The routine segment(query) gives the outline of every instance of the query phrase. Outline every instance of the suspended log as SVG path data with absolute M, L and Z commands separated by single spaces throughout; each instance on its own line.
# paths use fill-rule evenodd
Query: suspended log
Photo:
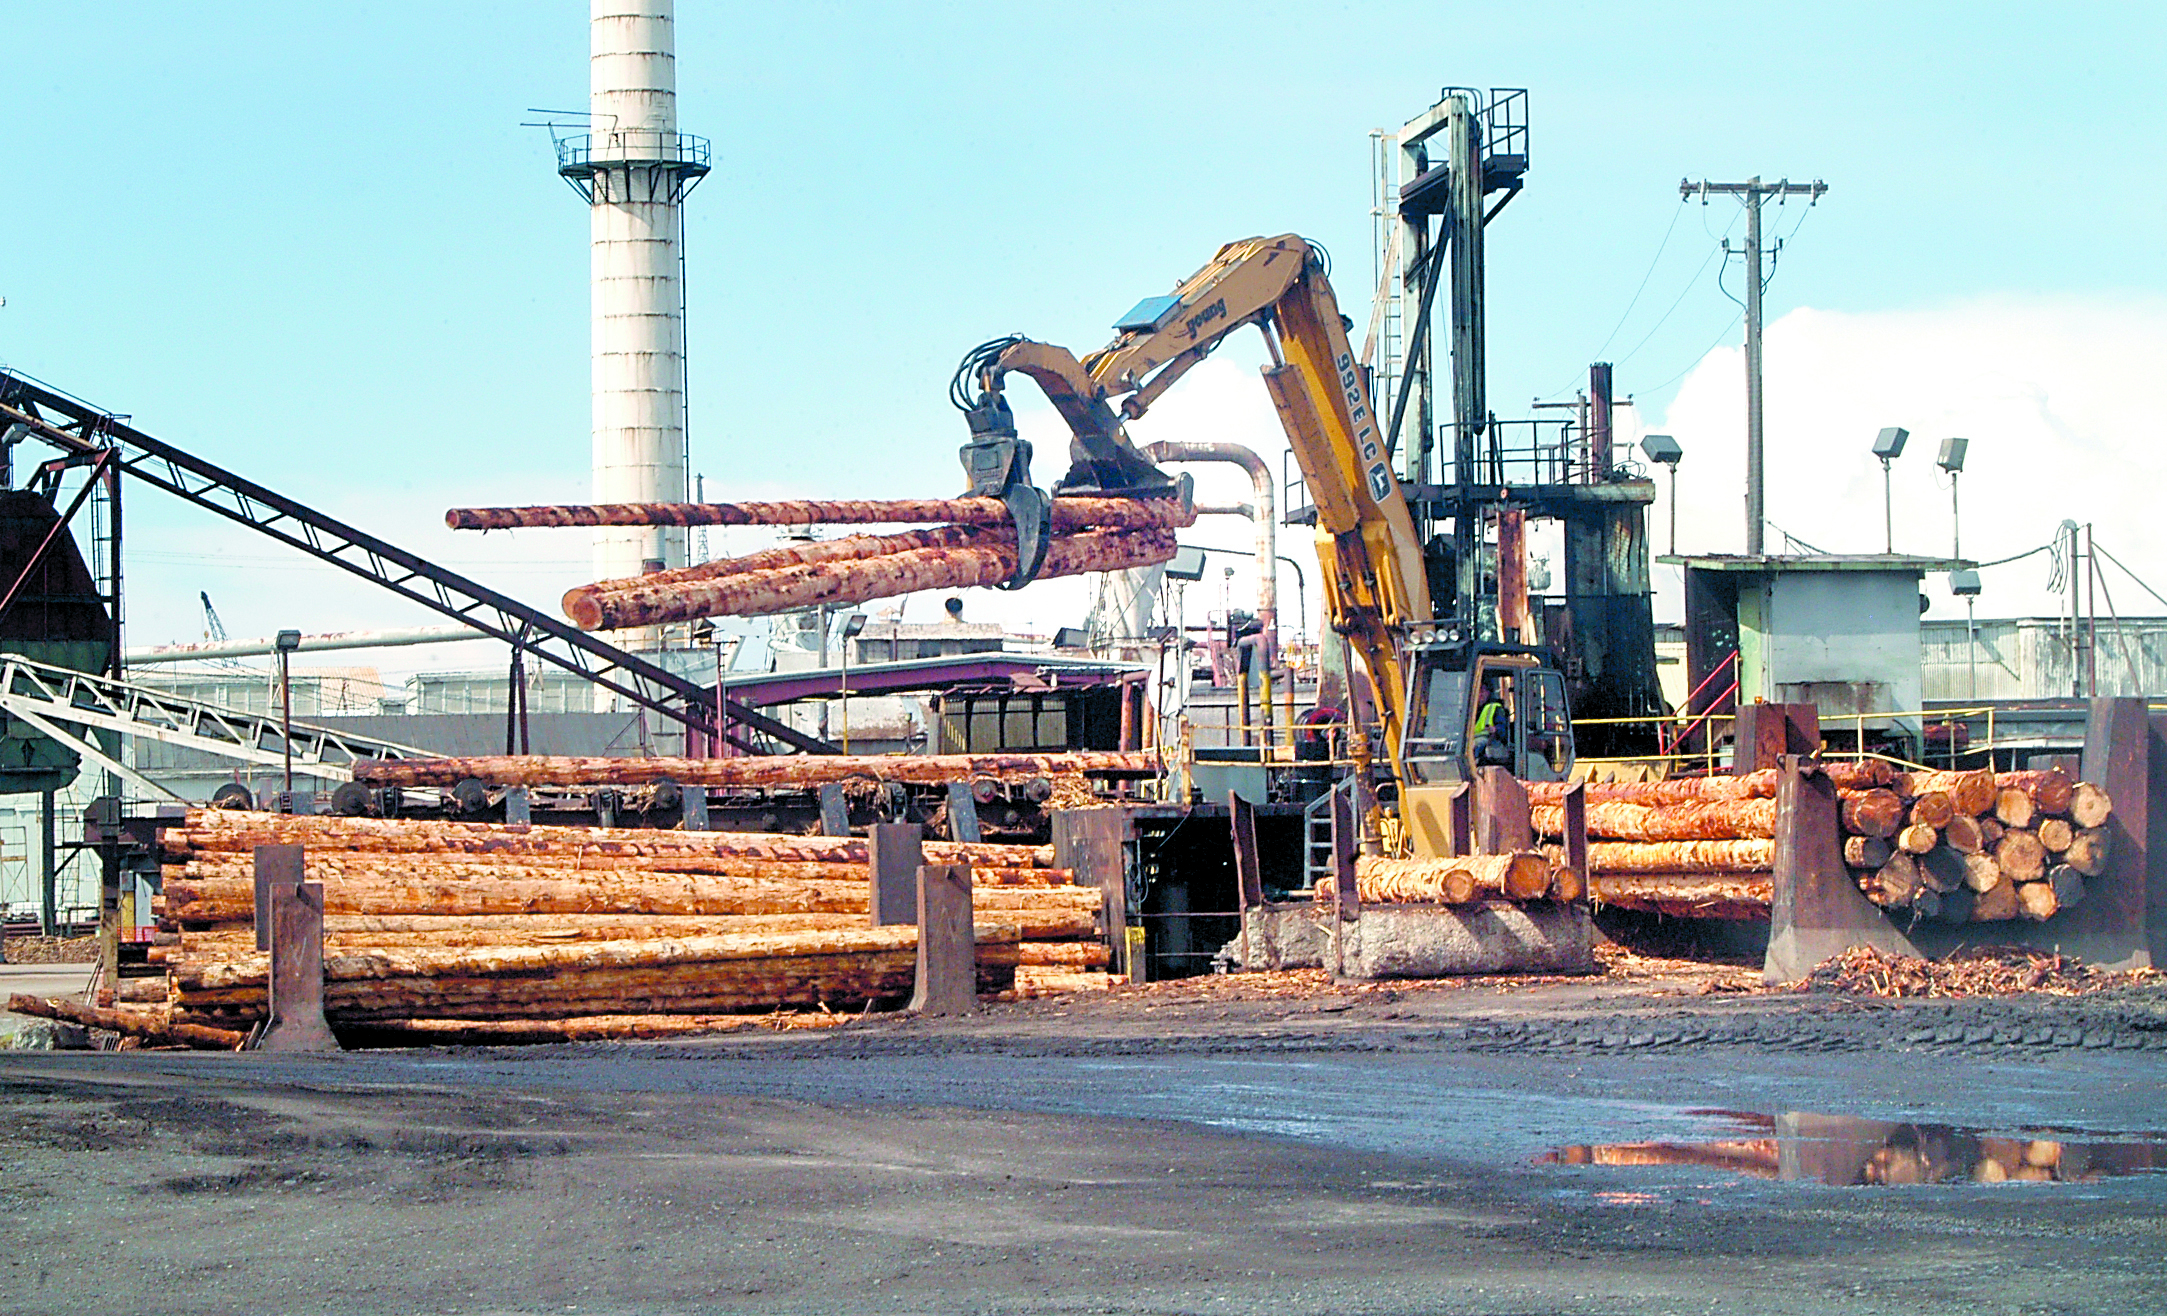
M 2032 903 L 2025 898 L 2024 893 L 2036 889 L 2045 889 L 2051 900 L 2051 890 L 2043 883 L 2019 884 L 2003 881 L 1985 889 L 1975 891 L 1971 917 L 1974 922 L 2006 921 L 2015 918 Z
M 2103 826 L 2112 813 L 2112 798 L 2105 789 L 2093 783 L 2080 782 L 2073 785 L 2069 808 L 2070 819 L 2079 829 L 2095 829 Z
M 1900 907 L 1910 907 L 1922 884 L 1917 862 L 1914 856 L 1900 851 L 1891 856 L 1876 874 L 1875 885 L 1883 904 Z
M 190 810 L 186 827 L 161 833 L 168 855 L 183 857 L 200 851 L 249 855 L 259 845 L 299 844 L 311 849 L 400 853 L 453 852 L 501 856 L 542 855 L 565 857 L 699 855 L 750 857 L 797 862 L 845 862 L 862 866 L 868 859 L 867 841 L 856 837 L 793 836 L 745 832 L 707 833 L 650 829 L 549 826 L 512 827 L 500 824 Z M 1051 866 L 1052 847 L 927 840 L 922 845 L 927 862 L 960 863 L 998 867 Z
M 1845 863 L 1850 867 L 1877 870 L 1888 862 L 1894 850 L 1890 842 L 1880 837 L 1865 835 L 1850 835 L 1843 839 L 1843 854 Z
M 1956 771 L 1923 771 L 1906 774 L 1900 783 L 1912 798 L 1930 792 L 1939 791 L 1950 795 L 1955 811 L 1976 816 L 1992 812 L 1996 802 L 1997 788 L 1993 771 L 1986 769 Z
M 1843 830 L 1853 835 L 1884 838 L 1894 836 L 1904 822 L 1903 802 L 1893 791 L 1883 788 L 1857 789 L 1844 788 L 1839 791 L 1840 817 Z
M 1773 837 L 1776 805 L 1772 799 L 1714 799 L 1680 804 L 1648 805 L 1618 800 L 1592 804 L 1587 809 L 1588 835 L 1604 839 L 1652 841 Z M 1563 836 L 1564 807 L 1556 804 L 1531 805 L 1531 822 L 1538 835 Z
M 1708 801 L 1774 797 L 1777 778 L 1775 770 L 1763 770 L 1737 776 L 1719 775 L 1697 778 L 1676 778 L 1653 782 L 1584 782 L 1585 796 L 1589 804 L 1621 802 L 1653 806 L 1690 804 Z M 1531 804 L 1560 805 L 1569 782 L 1524 782 Z
M 1826 761 L 1822 766 L 1832 783 L 1842 790 L 1867 790 L 1890 787 L 1897 781 L 1897 771 L 1887 760 L 1873 759 Z
M 1978 819 L 1966 814 L 1954 814 L 1942 830 L 1942 839 L 1944 843 L 1964 854 L 1977 854 L 1985 848 L 1983 836 Z
M 2063 854 L 2063 863 L 2085 877 L 2095 877 L 2104 873 L 2112 851 L 2111 835 L 2103 827 L 2078 830 Z
M 676 584 L 643 583 L 620 590 L 596 591 L 590 585 L 567 592 L 562 603 L 567 616 L 586 630 L 617 629 L 714 617 L 767 615 L 827 605 L 851 604 L 925 590 L 997 586 L 1013 578 L 1019 565 L 1013 534 L 981 529 L 971 546 L 908 549 L 879 556 L 765 569 Z M 1045 578 L 1146 566 L 1170 560 L 1177 548 L 1172 531 L 1115 531 L 1056 536 L 1048 550 L 1038 576 Z
M 1065 753 L 1032 753 L 894 756 L 793 755 L 716 758 L 608 758 L 520 755 L 453 758 L 369 760 L 354 764 L 354 780 L 373 786 L 445 787 L 470 778 L 501 786 L 560 786 L 645 785 L 667 780 L 689 786 L 800 788 L 858 778 L 938 786 L 983 777 L 1010 779 L 1097 772 L 1148 775 L 1156 771 L 1155 755 L 1109 751 L 1077 751 Z
M 1998 773 L 1995 779 L 1999 791 L 2021 790 L 2029 794 L 2039 812 L 2056 815 L 2065 814 L 2069 810 L 2074 783 L 2066 773 L 2057 768 L 2045 770 L 2029 770 Z
M 1456 859 L 1426 859 L 1362 856 L 1357 859 L 1357 897 L 1364 903 L 1427 903 L 1464 904 L 1476 898 L 1475 876 Z
M 2003 873 L 2016 882 L 2029 882 L 2041 878 L 2045 873 L 2046 850 L 2035 835 L 2028 831 L 2010 827 L 1994 848 L 1993 857 Z
M 2055 817 L 2044 817 L 2039 820 L 2035 833 L 2044 847 L 2052 854 L 2059 854 L 2067 850 L 2075 835 L 2075 829 L 2067 819 Z
M 1938 830 L 1946 826 L 1956 812 L 1955 803 L 1948 792 L 1937 790 L 1928 790 L 1916 794 L 1912 799 L 1908 816 L 1910 823 L 1923 824 Z
M 174 1021 L 163 1011 L 95 1007 L 67 999 L 14 994 L 9 997 L 7 1009 L 13 1013 L 68 1022 L 136 1037 L 154 1045 L 183 1045 L 200 1049 L 237 1050 L 245 1040 L 245 1033 Z
M 2008 827 L 2019 828 L 2031 828 L 2041 811 L 2033 794 L 2029 791 L 2015 787 L 2004 786 L 1999 788 L 1993 813 L 1996 819 Z
M 1769 871 L 1773 868 L 1774 843 L 1766 839 L 1656 842 L 1600 842 L 1589 845 L 1589 865 L 1592 878 L 1606 874 L 1651 873 L 1728 874 Z
M 1896 838 L 1897 848 L 1914 855 L 1923 855 L 1934 849 L 1939 843 L 1939 832 L 1929 824 L 1920 822 L 1910 824 L 1900 830 Z
M 479 530 L 556 527 L 653 526 L 790 526 L 939 523 L 995 528 L 1012 527 L 1013 515 L 1004 503 L 988 496 L 945 499 L 788 500 L 723 503 L 634 503 L 449 509 L 444 516 L 448 529 Z M 1197 512 L 1174 497 L 1057 497 L 1051 500 L 1049 523 L 1055 534 L 1098 529 L 1180 529 L 1194 524 Z
M 1713 918 L 1737 921 L 1766 919 L 1772 896 L 1772 878 L 1760 874 L 1719 875 L 1691 873 L 1595 874 L 1590 881 L 1589 898 L 1594 904 L 1668 914 L 1677 917 Z

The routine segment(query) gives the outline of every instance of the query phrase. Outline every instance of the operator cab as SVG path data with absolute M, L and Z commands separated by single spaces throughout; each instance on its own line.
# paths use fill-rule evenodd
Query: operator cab
M 1576 757 L 1562 675 L 1546 664 L 1541 651 L 1519 646 L 1439 639 L 1412 646 L 1408 719 L 1400 754 L 1409 786 L 1471 781 L 1480 767 L 1499 765 L 1521 780 L 1562 781 L 1569 777 Z

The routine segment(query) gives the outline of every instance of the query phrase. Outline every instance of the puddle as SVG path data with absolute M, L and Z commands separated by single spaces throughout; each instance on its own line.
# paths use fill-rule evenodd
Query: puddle
M 1771 1114 L 1697 1109 L 1686 1113 L 1730 1124 L 1735 1136 L 1692 1142 L 1654 1142 L 1568 1145 L 1538 1158 L 1540 1164 L 1704 1168 L 1764 1179 L 1818 1182 L 1835 1186 L 2031 1182 L 2083 1183 L 2167 1168 L 2167 1135 L 2055 1130 L 2016 1133 L 1938 1124 L 1905 1123 L 1802 1112 Z

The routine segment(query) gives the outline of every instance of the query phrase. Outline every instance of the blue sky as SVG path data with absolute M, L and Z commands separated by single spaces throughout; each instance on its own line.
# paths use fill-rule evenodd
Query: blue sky
M 1708 253 L 1738 207 L 1679 207 L 1680 177 L 1820 176 L 1832 189 L 1787 245 L 1768 299 L 1772 321 L 1802 306 L 1841 316 L 1965 316 L 1980 300 L 2154 306 L 2167 290 L 2160 232 L 2163 22 L 2139 6 L 1819 5 L 741 5 L 680 2 L 680 121 L 714 140 L 717 166 L 688 208 L 692 437 L 710 495 L 949 493 L 962 429 L 943 393 L 957 356 L 1006 331 L 1095 347 L 1115 314 L 1188 273 L 1231 237 L 1293 229 L 1333 251 L 1342 301 L 1361 319 L 1370 281 L 1368 131 L 1410 118 L 1446 83 L 1530 88 L 1533 133 L 1528 189 L 1490 230 L 1491 398 L 1501 415 L 1575 386 L 1600 351 L 1652 421 L 1735 332 Z M 143 429 L 544 604 L 585 575 L 583 536 L 453 537 L 437 520 L 448 504 L 584 499 L 588 468 L 586 217 L 525 110 L 584 104 L 588 15 L 578 4 L 168 5 L 0 5 L 17 59 L 5 87 L 14 203 L 0 210 L 0 361 L 132 417 Z M 236 634 L 425 623 L 411 607 L 147 494 L 130 502 L 132 643 L 199 638 L 195 590 L 208 588 Z M 1797 208 L 1769 214 L 1772 234 L 1792 232 Z

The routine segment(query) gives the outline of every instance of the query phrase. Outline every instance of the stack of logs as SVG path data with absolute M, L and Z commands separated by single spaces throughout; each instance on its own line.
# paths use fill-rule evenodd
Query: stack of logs
M 1862 889 L 1875 903 L 1948 922 L 2048 918 L 2082 898 L 2084 878 L 2105 871 L 2111 801 L 2101 787 L 2072 781 L 2058 770 L 1994 773 L 1989 770 L 1906 773 L 1879 759 L 1824 764 L 1839 793 L 1843 857 Z M 1599 904 L 1699 918 L 1765 919 L 1772 899 L 1777 773 L 1764 772 L 1640 783 L 1588 783 L 1589 895 Z M 1528 783 L 1535 832 L 1550 839 L 1563 836 L 1562 785 Z
M 1585 877 L 1557 857 L 1531 851 L 1446 858 L 1397 858 L 1365 855 L 1356 859 L 1356 896 L 1364 905 L 1408 903 L 1463 905 L 1485 900 L 1530 901 L 1538 900 L 1577 901 L 1585 895 Z M 1334 894 L 1329 883 L 1319 883 L 1314 894 L 1318 901 L 1329 901 Z
M 1885 907 L 1948 923 L 2026 919 L 2043 922 L 2083 899 L 2086 878 L 2103 874 L 2112 850 L 2108 824 L 2114 807 L 2106 791 L 2092 783 L 2074 782 L 2060 770 L 1995 773 L 1984 769 L 1961 772 L 1889 773 L 1871 789 L 1846 795 L 1844 857 L 1867 898 Z
M 305 847 L 306 880 L 324 884 L 326 1015 L 341 1034 L 368 1040 L 440 1040 L 463 1029 L 510 1041 L 523 1028 L 545 1036 L 596 1035 L 595 1016 L 631 1019 L 622 1036 L 708 1030 L 720 1016 L 781 1009 L 848 1010 L 909 996 L 915 971 L 915 927 L 870 927 L 868 851 L 863 839 L 346 818 L 191 810 L 183 826 L 165 831 L 164 890 L 155 910 L 179 944 L 152 949 L 168 969 L 168 1009 L 173 1022 L 243 1031 L 266 1014 L 269 957 L 255 950 L 253 848 L 293 843 Z M 981 991 L 1103 984 L 1108 951 L 1098 924 L 1100 893 L 1052 866 L 1050 847 L 927 842 L 925 861 L 971 865 Z

